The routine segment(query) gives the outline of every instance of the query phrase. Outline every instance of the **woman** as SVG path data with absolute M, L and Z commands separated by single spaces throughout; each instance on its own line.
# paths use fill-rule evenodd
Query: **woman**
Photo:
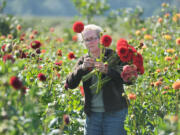
M 106 65 L 102 62 L 95 62 L 96 58 L 99 58 L 100 54 L 100 49 L 98 46 L 100 39 L 100 33 L 103 31 L 100 27 L 93 24 L 85 26 L 85 27 L 82 33 L 83 37 L 82 38 L 85 45 L 90 53 L 91 57 L 87 54 L 79 58 L 77 63 L 73 71 L 67 76 L 66 83 L 66 88 L 73 89 L 77 87 L 82 79 L 82 77 L 88 73 L 94 68 L 98 69 L 102 74 L 102 78 L 108 76 L 112 79 L 103 85 L 99 93 L 96 95 L 96 89 L 90 89 L 89 87 L 97 81 L 96 75 L 94 75 L 89 79 L 83 82 L 84 91 L 85 95 L 85 102 L 84 109 L 86 116 L 86 121 L 85 126 L 84 135 L 125 135 L 127 134 L 124 128 L 124 121 L 128 112 L 128 106 L 126 100 L 122 95 L 124 92 L 123 84 L 125 83 L 121 77 L 119 72 L 111 67 Z M 105 49 L 104 54 L 105 52 L 104 61 L 105 61 L 109 58 L 112 53 L 116 53 L 111 49 Z M 118 64 L 122 64 L 120 60 Z M 130 82 L 125 84 L 132 84 Z

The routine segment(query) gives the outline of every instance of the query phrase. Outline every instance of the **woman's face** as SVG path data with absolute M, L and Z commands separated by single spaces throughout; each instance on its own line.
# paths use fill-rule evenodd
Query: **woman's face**
M 93 30 L 89 30 L 85 32 L 84 35 L 84 40 L 86 47 L 92 52 L 94 52 L 100 49 L 98 47 L 99 42 L 99 38 L 97 34 L 97 31 Z

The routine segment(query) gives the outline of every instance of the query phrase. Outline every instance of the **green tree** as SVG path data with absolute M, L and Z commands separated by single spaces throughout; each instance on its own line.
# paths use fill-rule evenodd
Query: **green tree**
M 91 1 L 87 0 L 72 0 L 72 1 L 74 4 L 76 8 L 84 18 L 85 16 L 89 24 L 92 20 L 93 16 L 98 15 L 103 15 L 105 11 L 109 10 L 110 7 L 106 0 L 89 0 Z
M 1 0 L 0 3 L 0 14 L 4 12 L 3 11 L 6 6 L 6 0 Z

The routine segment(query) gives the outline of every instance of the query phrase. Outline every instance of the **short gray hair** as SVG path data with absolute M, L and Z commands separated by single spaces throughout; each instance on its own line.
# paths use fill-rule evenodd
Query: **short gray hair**
M 79 40 L 82 44 L 83 43 L 83 39 L 82 35 L 85 35 L 84 34 L 85 32 L 90 30 L 94 30 L 97 31 L 97 35 L 100 36 L 100 33 L 104 31 L 103 30 L 101 27 L 94 24 L 89 24 L 84 26 L 84 30 L 83 30 L 81 35 L 81 33 L 78 33 L 77 37 L 78 35 L 78 42 Z

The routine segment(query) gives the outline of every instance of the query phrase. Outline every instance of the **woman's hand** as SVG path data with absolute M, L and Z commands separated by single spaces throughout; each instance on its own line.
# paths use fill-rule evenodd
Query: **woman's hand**
M 94 67 L 95 59 L 93 58 L 88 57 L 86 58 L 85 58 L 83 63 L 82 66 L 83 69 L 93 68 Z
M 94 66 L 101 72 L 106 74 L 108 71 L 108 65 L 103 63 L 104 62 L 95 62 L 95 65 Z

